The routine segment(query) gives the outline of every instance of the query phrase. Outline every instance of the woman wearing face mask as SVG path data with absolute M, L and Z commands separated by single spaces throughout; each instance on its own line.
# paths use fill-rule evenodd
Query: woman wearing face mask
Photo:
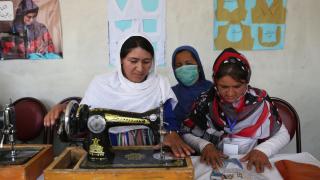
M 123 111 L 141 113 L 151 110 L 159 106 L 161 101 L 164 102 L 164 110 L 165 128 L 169 133 L 164 136 L 164 144 L 170 147 L 174 155 L 178 157 L 184 157 L 193 152 L 193 149 L 184 143 L 176 131 L 180 130 L 173 113 L 173 109 L 177 102 L 176 98 L 170 87 L 168 80 L 160 75 L 156 74 L 155 69 L 154 51 L 150 41 L 140 34 L 134 34 L 119 42 L 119 58 L 117 62 L 117 71 L 113 73 L 96 76 L 89 86 L 80 104 L 86 104 L 93 108 L 104 108 Z M 109 129 L 109 136 L 113 146 L 144 145 L 150 145 L 154 143 L 147 127 L 141 126 L 121 126 Z M 58 104 L 51 109 L 44 119 L 44 126 L 52 126 L 58 118 L 61 112 L 66 108 L 66 104 Z
M 172 91 L 173 90 L 178 100 L 178 103 L 174 110 L 174 112 L 179 123 L 186 119 L 187 115 L 191 112 L 191 108 L 192 104 L 201 93 L 208 90 L 212 86 L 212 82 L 206 80 L 205 76 L 199 56 L 197 52 L 193 47 L 189 46 L 182 46 L 177 48 L 174 52 L 172 56 L 172 67 L 176 78 L 178 82 L 178 84 L 172 87 Z
M 247 167 L 250 171 L 253 165 L 258 173 L 263 172 L 265 167 L 272 168 L 268 158 L 276 153 L 289 142 L 290 138 L 287 129 L 281 122 L 277 110 L 270 101 L 266 91 L 249 86 L 251 71 L 249 63 L 245 57 L 232 48 L 228 48 L 223 51 L 216 60 L 213 67 L 213 72 L 214 86 L 208 91 L 202 94 L 196 102 L 193 110 L 189 117 L 183 123 L 186 134 L 182 135 L 186 142 L 197 150 L 201 152 L 201 160 L 212 166 L 214 168 L 221 167 L 226 154 L 230 155 L 241 154 L 247 154 L 240 160 L 248 162 Z

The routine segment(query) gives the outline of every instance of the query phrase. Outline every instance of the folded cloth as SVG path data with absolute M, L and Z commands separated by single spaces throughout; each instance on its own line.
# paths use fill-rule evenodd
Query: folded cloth
M 281 160 L 276 162 L 275 161 L 275 165 L 284 180 L 312 180 L 319 179 L 320 177 L 320 167 L 318 167 L 314 165 L 302 163 L 295 162 L 290 160 Z

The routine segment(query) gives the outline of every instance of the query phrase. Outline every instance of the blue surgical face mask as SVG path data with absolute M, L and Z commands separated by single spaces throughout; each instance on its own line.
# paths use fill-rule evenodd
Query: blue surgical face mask
M 199 78 L 198 67 L 197 65 L 184 65 L 180 67 L 176 69 L 175 68 L 175 72 L 176 76 L 180 82 L 181 82 L 186 86 L 191 86 L 196 83 Z

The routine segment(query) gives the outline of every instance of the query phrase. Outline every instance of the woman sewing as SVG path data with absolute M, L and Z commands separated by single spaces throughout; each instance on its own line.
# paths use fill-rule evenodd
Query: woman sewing
M 189 117 L 184 122 L 184 129 L 187 133 L 183 135 L 184 140 L 194 148 L 201 153 L 201 160 L 214 168 L 222 167 L 223 162 L 223 158 L 227 158 L 225 154 L 233 155 L 240 154 L 245 154 L 241 161 L 248 161 L 247 167 L 250 171 L 253 165 L 258 173 L 263 172 L 265 167 L 272 168 L 268 158 L 276 153 L 288 143 L 290 138 L 286 127 L 282 124 L 277 111 L 270 100 L 265 90 L 252 87 L 249 85 L 251 73 L 250 65 L 245 57 L 232 48 L 228 48 L 221 53 L 216 60 L 213 66 L 213 78 L 214 84 L 212 88 L 201 95 L 195 103 L 193 110 Z
M 177 132 L 180 128 L 175 118 L 173 111 L 177 101 L 168 81 L 164 77 L 160 76 L 155 73 L 155 68 L 154 51 L 150 41 L 141 35 L 137 34 L 128 37 L 119 43 L 119 59 L 117 62 L 117 71 L 111 74 L 104 74 L 95 77 L 90 84 L 80 104 L 86 104 L 93 108 L 105 108 L 117 110 L 141 113 L 159 107 L 160 101 L 164 102 L 164 113 L 166 124 L 165 128 L 169 133 L 164 136 L 164 145 L 169 146 L 176 157 L 184 157 L 193 152 L 193 149 L 183 142 Z M 149 138 L 148 131 L 145 127 L 137 126 L 124 126 L 115 128 L 109 132 L 110 138 L 123 139 L 124 141 L 119 142 L 111 140 L 114 145 L 147 145 L 145 138 Z M 66 104 L 58 104 L 47 114 L 44 120 L 44 126 L 52 126 L 58 118 L 61 112 L 66 108 Z M 141 144 L 136 144 L 132 142 L 126 141 L 126 139 L 133 139 L 129 137 L 124 137 L 135 133 L 140 133 L 142 138 Z

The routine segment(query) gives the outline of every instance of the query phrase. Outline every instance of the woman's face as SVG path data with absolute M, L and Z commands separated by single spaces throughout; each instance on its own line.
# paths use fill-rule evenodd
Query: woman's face
M 191 53 L 192 52 L 187 51 L 183 51 L 176 54 L 175 61 L 175 69 L 180 67 L 184 65 L 197 65 L 197 62 L 193 57 Z
M 131 81 L 137 83 L 143 82 L 146 78 L 151 68 L 153 62 L 153 58 L 151 54 L 147 51 L 139 47 L 133 49 L 128 53 L 126 57 L 121 60 L 123 73 L 126 78 Z
M 33 24 L 32 23 L 36 17 L 38 15 L 35 13 L 29 13 L 25 15 L 24 18 L 24 23 L 27 25 Z
M 219 93 L 223 100 L 228 101 L 226 102 L 232 103 L 236 101 L 243 95 L 244 95 L 247 89 L 247 83 L 243 82 L 239 82 L 233 79 L 231 76 L 227 75 L 226 75 L 216 81 L 216 83 L 217 89 Z

